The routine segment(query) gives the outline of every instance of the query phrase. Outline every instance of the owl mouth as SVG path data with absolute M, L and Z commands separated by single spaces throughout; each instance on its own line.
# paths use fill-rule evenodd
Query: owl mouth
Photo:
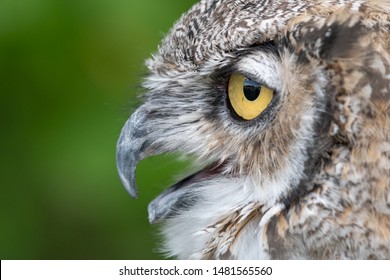
M 165 190 L 152 201 L 148 206 L 149 218 L 149 223 L 154 223 L 172 217 L 179 210 L 183 210 L 191 205 L 196 199 L 196 191 L 195 189 L 199 187 L 198 183 L 217 176 L 223 172 L 224 164 L 213 163 L 205 168 L 183 179 Z
M 135 172 L 137 163 L 141 160 L 145 158 L 159 153 L 158 149 L 152 146 L 153 139 L 152 134 L 145 125 L 148 114 L 143 105 L 136 110 L 123 127 L 116 148 L 116 160 L 119 176 L 123 185 L 129 194 L 135 199 L 138 195 L 138 190 L 136 184 Z M 149 221 L 153 223 L 172 216 L 172 209 L 183 208 L 183 205 L 187 205 L 194 201 L 193 189 L 200 185 L 199 182 L 218 176 L 222 173 L 225 165 L 224 163 L 217 162 L 209 165 L 203 169 L 185 178 L 164 191 L 155 199 L 151 202 L 148 208 L 149 212 Z M 191 197 L 189 200 L 189 192 L 191 191 Z

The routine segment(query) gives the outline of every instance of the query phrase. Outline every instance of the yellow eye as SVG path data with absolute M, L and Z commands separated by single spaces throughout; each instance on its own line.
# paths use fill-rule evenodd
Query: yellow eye
M 229 80 L 228 89 L 228 95 L 231 105 L 236 113 L 241 117 L 246 120 L 251 120 L 255 118 L 261 114 L 268 106 L 272 100 L 274 92 L 273 90 L 262 85 L 240 74 L 232 74 Z

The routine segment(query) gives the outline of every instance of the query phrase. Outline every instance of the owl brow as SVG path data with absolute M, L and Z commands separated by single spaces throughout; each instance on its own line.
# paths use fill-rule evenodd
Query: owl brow
M 249 46 L 250 47 L 241 48 L 235 51 L 229 52 L 229 54 L 233 55 L 228 64 L 214 70 L 210 76 L 213 80 L 217 81 L 226 80 L 233 73 L 238 71 L 236 65 L 240 58 L 247 55 L 251 54 L 256 51 L 260 51 L 266 53 L 270 53 L 279 56 L 279 52 L 278 51 L 277 46 L 273 40 L 268 42 L 256 43 Z
M 226 65 L 213 71 L 210 76 L 211 79 L 218 82 L 227 80 L 228 78 L 235 70 L 234 64 L 237 62 L 237 59 L 235 59 L 228 64 L 230 65 Z
M 274 40 L 270 40 L 272 41 L 268 41 L 260 43 L 255 43 L 251 45 L 249 47 L 238 49 L 236 52 L 238 57 L 239 56 L 250 54 L 256 51 L 256 52 L 259 51 L 269 54 L 278 54 L 277 46 Z

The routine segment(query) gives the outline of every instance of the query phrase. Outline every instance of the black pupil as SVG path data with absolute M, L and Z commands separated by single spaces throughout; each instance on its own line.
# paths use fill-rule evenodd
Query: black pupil
M 260 93 L 261 87 L 261 85 L 254 81 L 249 79 L 245 79 L 243 88 L 245 97 L 250 101 L 253 101 L 257 99 Z

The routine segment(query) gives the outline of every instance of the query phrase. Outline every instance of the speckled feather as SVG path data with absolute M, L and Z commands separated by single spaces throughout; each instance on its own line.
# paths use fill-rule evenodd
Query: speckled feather
M 142 115 L 142 133 L 147 139 L 136 145 L 144 147 L 141 158 L 161 152 L 177 152 L 194 155 L 200 164 L 212 162 L 215 167 L 206 174 L 192 176 L 180 190 L 180 198 L 176 190 L 167 192 L 153 202 L 149 208 L 151 221 L 162 222 L 161 231 L 164 239 L 163 250 L 168 256 L 188 259 L 390 259 L 390 2 L 382 0 L 352 1 L 285 1 L 205 0 L 197 4 L 177 22 L 163 41 L 158 51 L 147 63 L 150 73 L 144 82 L 146 100 L 134 116 Z M 276 104 L 254 120 L 245 122 L 234 117 L 226 101 L 226 80 L 233 71 L 248 74 L 270 86 L 277 92 Z M 128 121 L 133 125 L 140 118 L 134 117 Z M 159 215 L 158 207 L 164 208 Z

